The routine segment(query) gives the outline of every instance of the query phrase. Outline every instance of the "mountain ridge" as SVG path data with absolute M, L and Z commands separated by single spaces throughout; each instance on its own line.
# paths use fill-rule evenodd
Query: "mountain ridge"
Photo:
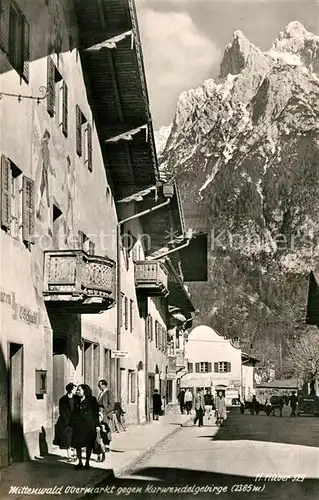
M 293 21 L 280 33 L 268 52 L 263 52 L 248 41 L 240 31 L 235 31 L 232 42 L 226 46 L 219 78 L 207 80 L 199 87 L 183 92 L 178 100 L 170 134 L 160 158 L 160 167 L 177 178 L 181 191 L 187 225 L 201 225 L 200 230 L 209 232 L 209 282 L 189 284 L 196 307 L 202 306 L 199 321 L 209 324 L 228 336 L 237 336 L 256 347 L 257 351 L 269 344 L 291 338 L 300 333 L 307 292 L 307 274 L 319 258 L 319 168 L 319 79 L 317 73 L 319 50 L 319 37 L 308 32 L 298 21 Z M 269 345 L 272 358 L 276 358 L 276 349 Z

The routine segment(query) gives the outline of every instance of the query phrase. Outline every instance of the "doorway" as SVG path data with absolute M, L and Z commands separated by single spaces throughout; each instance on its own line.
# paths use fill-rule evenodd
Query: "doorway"
M 8 399 L 9 403 L 8 407 L 9 411 L 8 420 L 9 446 L 9 463 L 22 462 L 24 459 L 24 445 L 23 422 L 23 345 L 14 343 L 9 343 L 9 350 Z
M 139 424 L 145 421 L 145 377 L 144 373 L 143 364 L 141 360 L 137 368 L 138 369 L 137 380 L 137 420 Z

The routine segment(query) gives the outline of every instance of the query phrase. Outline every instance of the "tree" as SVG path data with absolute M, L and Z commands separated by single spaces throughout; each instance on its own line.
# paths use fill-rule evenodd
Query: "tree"
M 309 332 L 308 334 L 302 336 L 291 345 L 290 351 L 286 357 L 285 361 L 287 368 L 291 373 L 293 375 L 303 380 L 303 382 L 310 383 L 310 386 L 313 387 L 316 379 L 319 375 L 319 335 L 314 332 Z

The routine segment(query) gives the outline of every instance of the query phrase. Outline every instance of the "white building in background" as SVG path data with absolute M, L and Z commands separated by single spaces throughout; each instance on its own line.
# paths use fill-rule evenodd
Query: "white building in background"
M 256 382 L 255 375 L 255 366 L 259 361 L 258 359 L 243 352 L 242 352 L 241 356 L 242 364 L 242 372 L 241 395 L 245 400 L 250 400 L 255 393 Z
M 195 328 L 190 332 L 185 350 L 185 355 L 188 361 L 188 372 L 182 379 L 181 386 L 190 388 L 194 392 L 199 388 L 210 389 L 214 397 L 220 389 L 225 395 L 227 405 L 232 404 L 232 400 L 237 398 L 241 395 L 242 377 L 241 349 L 230 340 L 225 338 L 207 326 L 202 325 Z

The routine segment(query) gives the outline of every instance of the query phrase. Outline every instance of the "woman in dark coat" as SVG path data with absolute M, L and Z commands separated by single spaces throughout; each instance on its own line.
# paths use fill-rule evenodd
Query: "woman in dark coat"
M 153 399 L 153 419 L 155 420 L 159 420 L 159 415 L 161 414 L 162 406 L 162 400 L 160 394 L 159 394 L 157 389 L 154 390 Z
M 73 383 L 69 383 L 66 387 L 66 394 L 60 398 L 59 403 L 59 417 L 55 427 L 55 435 L 53 443 L 54 445 L 58 445 L 61 449 L 66 449 L 69 461 L 73 461 L 76 459 L 72 455 L 71 445 L 72 433 L 72 429 L 70 425 L 71 418 L 76 398 L 74 396 L 76 391 L 76 387 Z
M 96 429 L 99 425 L 99 406 L 96 398 L 92 396 L 92 392 L 89 386 L 85 384 L 78 385 L 77 394 L 78 398 L 75 402 L 74 410 L 71 418 L 72 436 L 72 445 L 76 450 L 79 462 L 76 466 L 76 469 L 80 469 L 83 467 L 82 458 L 82 448 L 86 447 L 86 457 L 85 468 L 90 468 L 89 462 L 96 439 Z

